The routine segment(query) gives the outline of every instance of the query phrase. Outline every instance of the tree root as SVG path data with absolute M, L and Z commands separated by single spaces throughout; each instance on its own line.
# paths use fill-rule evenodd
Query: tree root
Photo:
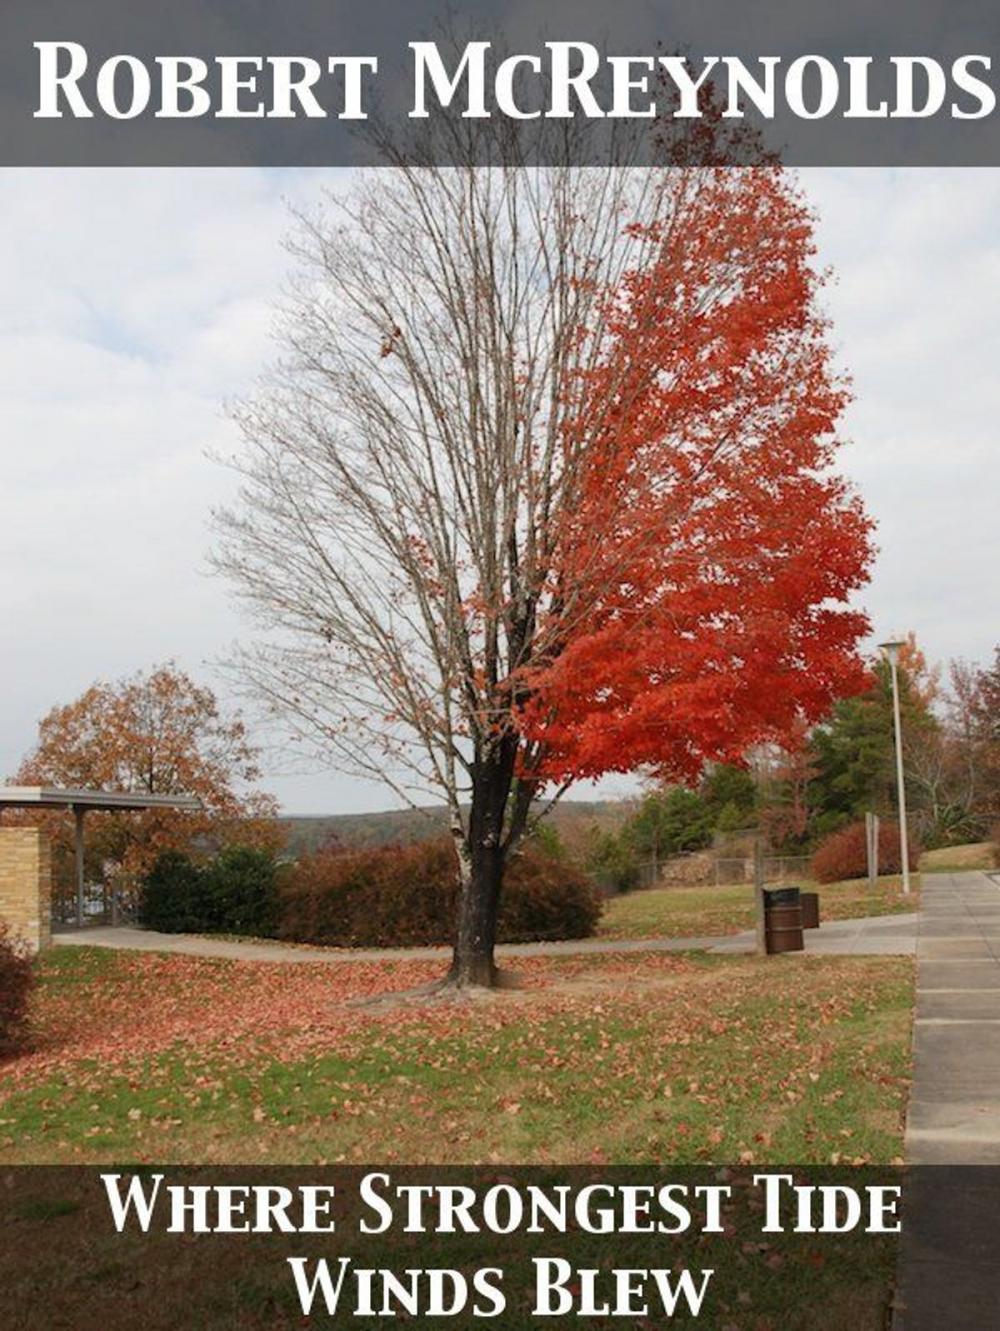
M 414 1007 L 456 1005 L 495 1001 L 502 993 L 522 989 L 523 985 L 516 972 L 497 968 L 494 973 L 494 982 L 492 986 L 467 984 L 458 981 L 449 973 L 436 980 L 408 989 L 347 1000 L 345 1007 L 367 1011 L 386 1011 L 401 1007 Z

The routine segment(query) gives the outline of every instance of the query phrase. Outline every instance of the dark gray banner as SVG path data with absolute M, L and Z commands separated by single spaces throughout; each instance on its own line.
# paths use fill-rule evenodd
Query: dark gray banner
M 994 4 L 945 0 L 874 5 L 866 0 L 827 5 L 725 1 L 517 4 L 487 0 L 447 6 L 442 1 L 244 0 L 6 0 L 0 20 L 0 165 L 195 165 L 338 166 L 396 161 L 606 164 L 611 161 L 753 162 L 775 153 L 791 165 L 1000 165 L 1000 12 Z
M 822 1331 L 837 1326 L 880 1331 L 894 1296 L 898 1237 L 892 1229 L 903 1175 L 890 1169 L 774 1169 L 771 1184 L 747 1170 L 652 1166 L 615 1168 L 326 1168 L 30 1167 L 0 1172 L 0 1321 L 10 1331 L 55 1327 L 131 1328 L 421 1325 L 512 1329 L 622 1325 Z
M 0 1323 L 11 1331 L 58 1328 L 256 1327 L 419 1323 L 508 1327 L 609 1325 L 788 1331 L 885 1331 L 996 1330 L 1000 1316 L 1000 1169 L 984 1167 L 767 1166 L 471 1167 L 184 1167 L 146 1164 L 75 1167 L 25 1166 L 0 1169 Z

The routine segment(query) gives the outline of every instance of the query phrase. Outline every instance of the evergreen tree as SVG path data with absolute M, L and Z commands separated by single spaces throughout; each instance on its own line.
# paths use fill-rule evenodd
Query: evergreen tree
M 816 773 L 810 784 L 810 803 L 814 811 L 814 831 L 821 834 L 871 811 L 887 816 L 895 807 L 894 732 L 890 667 L 883 661 L 874 666 L 872 686 L 866 693 L 837 702 L 827 722 L 814 730 L 810 742 L 810 755 Z M 904 666 L 899 671 L 901 714 L 904 737 L 937 727 L 926 696 L 912 681 Z
M 623 828 L 624 835 L 640 860 L 652 864 L 654 876 L 662 859 L 678 853 L 702 848 L 710 841 L 714 826 L 713 812 L 697 792 L 681 787 L 674 787 L 668 790 L 649 793 Z
M 757 791 L 754 777 L 748 769 L 734 765 L 718 764 L 710 769 L 700 787 L 701 796 L 720 830 L 731 830 L 752 825 L 755 820 L 757 801 Z

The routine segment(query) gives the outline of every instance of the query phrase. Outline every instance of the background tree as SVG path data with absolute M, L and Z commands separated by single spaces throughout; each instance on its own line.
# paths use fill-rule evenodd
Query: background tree
M 641 866 L 635 850 L 627 835 L 624 824 L 616 829 L 593 827 L 590 832 L 583 856 L 584 866 L 598 886 L 606 891 L 621 893 L 630 891 L 639 886 L 642 876 Z
M 222 715 L 215 695 L 170 663 L 119 681 L 95 683 L 71 703 L 54 707 L 40 722 L 37 745 L 23 761 L 14 779 L 17 784 L 105 789 L 152 794 L 190 794 L 202 800 L 203 811 L 155 810 L 126 814 L 92 813 L 87 820 L 87 856 L 89 872 L 96 878 L 111 876 L 119 888 L 132 886 L 165 850 L 189 851 L 238 844 L 272 847 L 281 841 L 273 798 L 247 789 L 259 776 L 257 753 L 248 740 L 243 720 Z M 71 821 L 60 815 L 46 815 L 60 864 L 68 865 L 72 840 Z
M 970 835 L 981 835 L 1000 815 L 1000 651 L 998 647 L 992 665 L 980 668 L 963 661 L 951 662 L 942 741 L 930 755 L 916 755 L 923 758 L 919 771 L 957 829 Z
M 713 813 L 698 792 L 676 786 L 671 788 L 648 793 L 623 826 L 623 834 L 632 847 L 638 859 L 648 868 L 653 882 L 657 877 L 660 864 L 664 858 L 686 851 L 700 849 L 710 842 L 715 823 Z
M 870 686 L 865 693 L 836 702 L 829 717 L 813 731 L 809 744 L 811 765 L 816 769 L 809 787 L 809 799 L 815 809 L 812 832 L 820 836 L 849 821 L 854 821 L 870 810 L 886 816 L 895 808 L 894 738 L 890 671 L 887 663 L 880 659 L 873 661 Z M 933 731 L 938 723 L 930 707 L 931 693 L 922 655 L 914 656 L 915 646 L 906 659 L 901 653 L 899 680 L 904 749 L 912 749 L 923 736 Z M 906 661 L 915 663 L 912 676 Z
M 898 666 L 906 675 L 910 694 L 916 703 L 926 711 L 930 711 L 940 698 L 941 669 L 939 665 L 929 663 L 925 654 L 918 644 L 915 631 L 910 630 L 900 648 L 898 659 Z
M 900 675 L 904 769 L 912 828 L 924 847 L 957 844 L 983 837 L 1000 809 L 1000 664 L 983 667 L 960 661 L 951 662 L 947 686 L 942 688 L 940 668 L 929 665 L 911 632 L 900 656 Z M 871 810 L 887 817 L 895 812 L 894 743 L 889 668 L 879 660 L 873 664 L 873 684 L 866 694 L 839 702 L 826 722 L 814 730 L 809 742 L 809 761 L 815 769 L 809 783 L 810 835 L 820 835 Z
M 994 649 L 994 659 L 992 664 L 978 672 L 978 696 L 975 703 L 975 718 L 981 728 L 983 738 L 989 743 L 1000 746 L 1000 645 Z
M 757 821 L 758 792 L 754 775 L 748 768 L 729 764 L 716 764 L 709 769 L 700 786 L 700 793 L 710 815 L 713 829 L 721 831 L 733 831 L 754 826 Z
M 239 415 L 246 444 L 234 461 L 244 480 L 239 501 L 220 517 L 219 563 L 262 631 L 238 662 L 242 676 L 297 737 L 346 769 L 383 780 L 417 803 L 433 788 L 447 800 L 462 884 L 452 982 L 490 985 L 503 869 L 543 798 L 555 798 L 577 779 L 646 766 L 662 781 L 695 782 L 705 762 L 737 760 L 747 746 L 780 733 L 799 716 L 815 720 L 864 679 L 854 647 L 867 622 L 842 604 L 867 577 L 870 527 L 857 498 L 832 469 L 845 390 L 834 380 L 813 261 L 812 218 L 792 181 L 777 168 L 648 170 L 400 168 L 373 173 L 301 225 L 292 247 L 301 267 L 283 328 L 283 359 Z
M 813 785 L 818 775 L 806 726 L 802 723 L 792 730 L 783 744 L 772 746 L 763 754 L 758 768 L 760 785 L 759 802 L 760 826 L 769 845 L 779 849 L 799 849 L 809 841 L 813 810 Z
M 1000 819 L 1000 645 L 995 650 L 993 663 L 977 672 L 971 710 L 971 727 L 973 738 L 979 753 L 983 789 L 980 804 L 991 819 Z

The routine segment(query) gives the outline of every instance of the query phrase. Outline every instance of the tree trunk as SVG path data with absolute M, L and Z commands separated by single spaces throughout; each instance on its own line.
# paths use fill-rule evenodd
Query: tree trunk
M 456 938 L 448 981 L 458 987 L 493 987 L 497 974 L 494 957 L 498 913 L 507 849 L 504 843 L 505 813 L 513 779 L 516 737 L 497 742 L 494 748 L 477 762 L 474 769 L 468 835 L 458 847 L 460 867 L 460 894 Z
M 498 847 L 473 847 L 462 875 L 456 938 L 448 981 L 460 987 L 492 987 L 496 978 L 494 955 L 498 909 L 503 874 L 504 854 Z

